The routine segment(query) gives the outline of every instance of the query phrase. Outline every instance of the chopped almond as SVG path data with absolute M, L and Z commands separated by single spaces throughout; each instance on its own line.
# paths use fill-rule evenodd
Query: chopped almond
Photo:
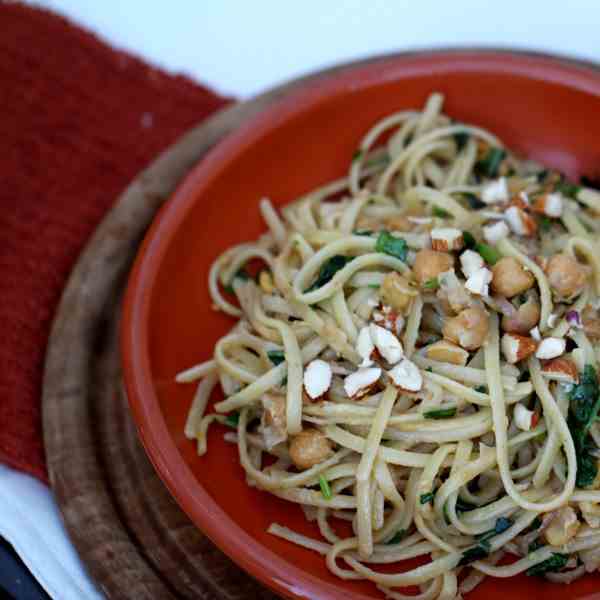
M 566 341 L 564 338 L 548 337 L 541 340 L 536 351 L 536 357 L 540 359 L 554 359 L 564 354 L 566 347 Z
M 506 219 L 512 231 L 516 234 L 522 236 L 527 236 L 529 237 L 535 235 L 537 228 L 537 222 L 529 214 L 522 209 L 516 206 L 510 206 L 506 211 Z
M 577 367 L 573 361 L 563 357 L 558 357 L 545 362 L 542 368 L 542 374 L 549 379 L 562 382 L 571 383 L 578 383 L 579 379 L 579 375 Z
M 510 364 L 515 364 L 528 357 L 536 351 L 537 343 L 533 338 L 511 333 L 503 334 L 501 341 L 501 348 L 506 361 Z
M 462 231 L 455 228 L 435 228 L 431 230 L 432 249 L 436 251 L 447 252 L 461 249 L 464 245 L 464 240 Z
M 446 340 L 442 340 L 434 343 L 426 347 L 425 350 L 427 358 L 440 362 L 444 362 L 461 366 L 465 366 L 469 357 L 469 353 L 459 346 Z
M 561 194 L 553 194 L 549 194 L 543 195 L 537 198 L 532 207 L 533 211 L 554 218 L 558 218 L 562 215 L 563 207 L 563 202 Z

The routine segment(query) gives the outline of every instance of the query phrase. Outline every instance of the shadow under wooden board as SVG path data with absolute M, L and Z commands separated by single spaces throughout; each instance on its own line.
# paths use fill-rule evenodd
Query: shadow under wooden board
M 107 598 L 166 599 L 275 599 L 274 595 L 240 569 L 207 539 L 179 508 L 155 472 L 140 443 L 122 389 L 117 335 L 120 301 L 130 268 L 145 232 L 155 214 L 190 169 L 223 137 L 300 85 L 345 69 L 388 58 L 379 57 L 330 69 L 287 83 L 254 99 L 226 108 L 189 132 L 164 153 L 131 183 L 91 238 L 73 270 L 55 316 L 47 351 L 43 390 L 43 422 L 45 447 L 51 483 L 69 535 L 87 569 Z

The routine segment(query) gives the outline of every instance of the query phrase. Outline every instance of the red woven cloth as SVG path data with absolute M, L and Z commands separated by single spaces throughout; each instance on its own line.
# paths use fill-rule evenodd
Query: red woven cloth
M 0 3 L 0 193 L 0 461 L 47 481 L 41 428 L 40 399 L 44 357 L 51 321 L 69 272 L 87 239 L 123 188 L 150 160 L 185 131 L 228 101 L 186 78 L 165 73 L 125 53 L 114 50 L 89 33 L 51 13 L 23 5 Z

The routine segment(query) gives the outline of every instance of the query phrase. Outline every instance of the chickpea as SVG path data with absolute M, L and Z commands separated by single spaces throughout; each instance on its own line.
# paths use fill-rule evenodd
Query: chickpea
M 515 314 L 510 316 L 506 315 L 502 317 L 501 326 L 505 332 L 527 335 L 531 329 L 538 325 L 540 319 L 541 309 L 540 303 L 536 296 L 532 294 L 527 299 L 517 310 Z
M 395 272 L 390 272 L 384 278 L 379 293 L 381 299 L 383 303 L 390 306 L 397 312 L 402 313 L 409 307 L 413 297 L 418 296 L 418 292 L 414 287 L 409 280 Z
M 532 273 L 526 270 L 522 264 L 516 259 L 512 257 L 502 257 L 492 268 L 493 278 L 491 284 L 494 293 L 510 298 L 518 294 L 520 294 L 534 286 L 535 279 Z
M 326 460 L 333 453 L 331 443 L 321 431 L 313 428 L 308 428 L 293 437 L 289 449 L 291 458 L 297 468 L 301 470 L 307 469 Z
M 588 307 L 582 312 L 582 321 L 583 329 L 588 339 L 595 342 L 600 341 L 600 319 L 598 316 L 598 312 Z
M 384 221 L 385 228 L 391 231 L 407 232 L 411 231 L 415 228 L 415 224 L 414 224 L 405 216 L 397 215 L 399 216 L 393 216 L 387 217 Z
M 467 350 L 475 350 L 482 346 L 487 336 L 489 325 L 488 315 L 482 308 L 476 307 L 471 307 L 462 311 L 455 317 L 448 320 L 443 327 L 443 334 L 446 339 L 461 346 Z
M 567 299 L 572 298 L 581 293 L 586 282 L 587 276 L 587 271 L 576 259 L 566 254 L 557 254 L 552 256 L 547 265 L 546 270 L 549 283 L 553 290 L 559 297 Z
M 413 267 L 413 271 L 417 281 L 421 284 L 436 277 L 441 273 L 448 271 L 453 267 L 454 261 L 454 257 L 448 253 L 435 251 L 427 249 L 423 249 L 417 253 Z

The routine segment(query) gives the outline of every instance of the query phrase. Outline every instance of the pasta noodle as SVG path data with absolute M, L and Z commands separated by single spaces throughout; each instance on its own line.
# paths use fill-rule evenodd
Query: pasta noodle
M 456 122 L 442 113 L 443 96 L 432 93 L 422 110 L 399 111 L 374 124 L 359 144 L 346 176 L 308 193 L 279 210 L 265 197 L 258 204 L 268 232 L 258 240 L 239 244 L 217 258 L 209 273 L 209 290 L 215 307 L 238 320 L 230 332 L 216 343 L 212 357 L 177 374 L 176 382 L 197 385 L 184 433 L 197 443 L 198 455 L 207 452 L 206 433 L 213 424 L 234 427 L 224 438 L 237 446 L 248 484 L 301 507 L 322 539 L 301 534 L 274 522 L 268 532 L 323 556 L 328 568 L 343 580 L 369 579 L 389 598 L 452 599 L 472 591 L 486 577 L 508 578 L 523 572 L 566 583 L 600 567 L 600 477 L 598 472 L 600 395 L 596 364 L 600 353 L 600 262 L 595 234 L 599 231 L 600 192 L 569 183 L 561 174 L 508 152 L 496 136 L 478 127 Z M 369 565 L 392 565 L 413 557 L 427 558 L 419 567 L 376 570 Z M 340 519 L 350 524 L 353 533 L 342 538 L 333 524 Z M 226 399 L 211 405 L 210 394 L 220 384 Z M 416 596 L 401 591 L 410 585 L 418 588 Z

